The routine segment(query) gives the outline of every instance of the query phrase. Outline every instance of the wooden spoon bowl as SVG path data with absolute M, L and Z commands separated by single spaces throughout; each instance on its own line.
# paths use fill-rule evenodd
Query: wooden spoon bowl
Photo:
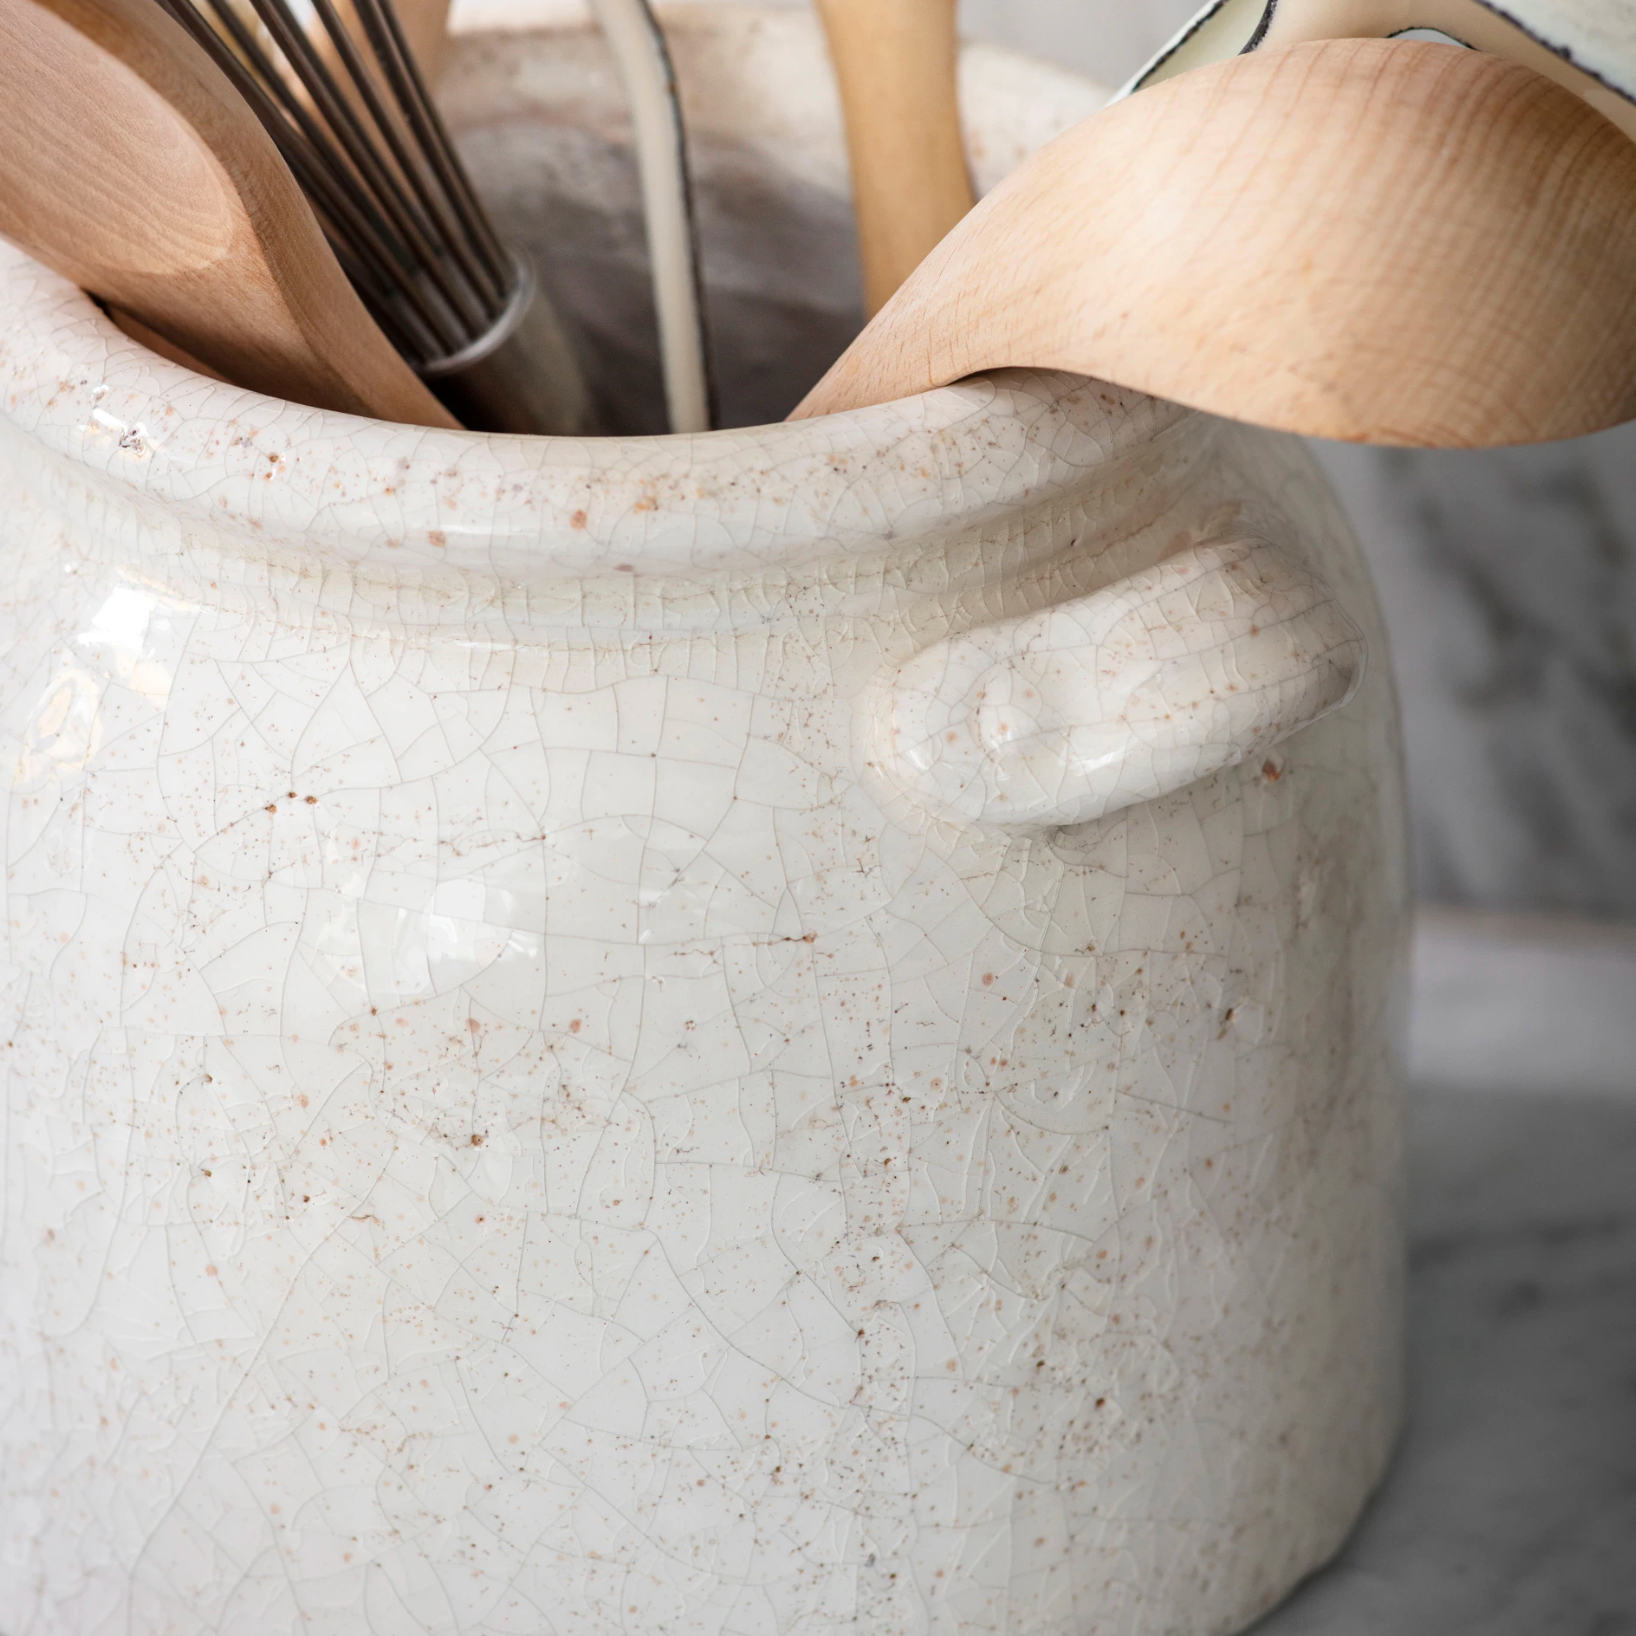
M 1235 418 L 1311 435 L 1387 445 L 1473 447 L 1539 442 L 1589 433 L 1636 417 L 1636 146 L 1578 96 L 1527 68 L 1476 52 L 1426 41 L 1360 39 L 1269 49 L 1189 72 L 1106 109 L 1037 153 L 951 233 L 795 412 L 798 419 L 906 397 L 994 367 L 1033 366 L 1075 371 Z
M 322 408 L 447 429 L 456 425 L 371 320 L 326 242 L 312 210 L 258 120 L 200 48 L 155 0 L 0 0 L 0 234 L 125 315 L 129 330 L 239 386 Z

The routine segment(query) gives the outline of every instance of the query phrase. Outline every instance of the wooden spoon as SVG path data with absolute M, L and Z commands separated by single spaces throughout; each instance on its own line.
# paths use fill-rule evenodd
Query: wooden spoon
M 1080 372 L 1242 420 L 1329 438 L 1397 445 L 1476 447 L 1571 438 L 1636 416 L 1636 147 L 1579 97 L 1524 67 L 1459 47 L 1419 41 L 1350 39 L 1255 53 L 1185 74 L 1107 109 L 1040 151 L 958 227 L 795 412 L 801 418 L 898 399 L 996 367 L 1025 364 Z
M 875 314 L 944 237 L 973 208 L 974 196 L 961 131 L 958 98 L 958 42 L 954 0 L 817 0 L 833 58 L 845 113 L 867 312 Z
M 195 42 L 152 0 L 0 0 L 0 234 L 236 385 L 313 406 L 442 428 L 456 424 L 376 327 L 338 265 L 302 193 L 258 121 Z

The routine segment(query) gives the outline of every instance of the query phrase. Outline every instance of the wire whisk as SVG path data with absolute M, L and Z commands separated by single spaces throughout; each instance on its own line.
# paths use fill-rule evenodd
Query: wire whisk
M 390 0 L 350 0 L 359 29 L 349 29 L 333 0 L 300 0 L 316 26 L 303 27 L 291 0 L 157 0 L 207 51 L 266 127 L 307 196 L 342 266 L 382 331 L 452 411 L 473 430 L 575 433 L 589 429 L 589 399 L 571 350 L 525 259 L 499 240 L 425 85 Z

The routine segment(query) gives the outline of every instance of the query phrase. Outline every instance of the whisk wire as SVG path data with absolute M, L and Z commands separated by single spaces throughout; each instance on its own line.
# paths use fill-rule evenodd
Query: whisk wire
M 257 114 L 316 209 L 333 248 L 357 252 L 347 258 L 348 274 L 374 317 L 394 333 L 394 343 L 410 359 L 444 356 L 460 345 L 459 332 L 422 297 L 413 280 L 402 246 L 393 243 L 391 230 L 299 97 L 231 7 L 212 5 L 223 31 L 219 33 L 190 0 L 159 0 L 163 7 L 195 37 Z
M 374 172 L 383 179 L 375 184 L 388 192 L 406 219 L 406 230 L 419 240 L 415 248 L 426 259 L 425 268 L 443 296 L 461 312 L 467 325 L 481 329 L 491 323 L 497 311 L 493 300 L 484 300 L 483 278 L 458 230 L 428 185 L 425 169 L 400 131 L 399 124 L 382 99 L 375 78 L 330 0 L 312 0 L 313 8 L 391 160 L 389 165 L 361 133 L 361 123 L 320 56 L 303 34 L 300 41 L 312 71 L 326 83 L 327 90 L 340 97 L 350 128 L 359 132 Z M 466 287 L 455 290 L 444 275 L 448 260 L 455 262 Z M 259 13 L 282 9 L 286 0 L 252 0 Z M 399 178 L 409 185 L 406 195 Z
M 517 291 L 519 271 L 491 226 L 422 80 L 392 7 L 383 0 L 352 0 L 360 31 L 355 35 L 333 0 L 309 0 L 321 37 L 300 25 L 289 0 L 156 0 L 207 50 L 267 128 L 312 204 L 345 269 L 370 311 L 411 364 L 424 371 L 465 352 L 494 330 Z
M 392 245 L 388 229 L 368 195 L 339 160 L 314 118 L 231 9 L 218 13 L 226 39 L 186 0 L 160 0 L 166 10 L 188 30 L 215 61 L 268 130 L 316 210 L 333 249 L 347 251 L 346 272 L 375 317 L 393 332 L 394 344 L 410 358 L 441 355 L 457 341 L 454 332 L 422 298 L 405 274 L 401 251 Z
M 453 148 L 447 129 L 428 91 L 394 8 L 377 0 L 354 0 L 355 8 L 393 85 L 400 105 L 444 191 L 460 218 L 462 227 L 483 254 L 502 308 L 515 281 L 509 255 L 502 247 Z
M 459 330 L 482 326 L 487 316 L 445 275 L 446 257 L 440 253 L 438 228 L 424 218 L 374 143 L 351 102 L 308 37 L 289 14 L 285 0 L 249 0 L 350 164 L 405 243 L 404 270 L 421 273 L 455 318 Z M 390 147 L 391 129 L 347 37 L 334 42 L 365 106 Z M 211 0 L 218 11 L 231 0 Z

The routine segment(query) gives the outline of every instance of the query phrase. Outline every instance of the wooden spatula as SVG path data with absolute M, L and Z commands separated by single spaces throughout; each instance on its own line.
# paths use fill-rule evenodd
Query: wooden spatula
M 376 327 L 346 279 L 299 188 L 258 121 L 198 46 L 153 0 L 0 0 L 0 234 L 236 385 L 314 406 L 441 428 L 456 424 Z
M 795 412 L 802 418 L 889 401 L 1004 365 L 1069 369 L 1242 420 L 1317 436 L 1383 444 L 1472 447 L 1554 440 L 1599 430 L 1636 416 L 1636 146 L 1578 96 L 1527 68 L 1455 46 L 1412 40 L 1342 40 L 1254 53 L 1186 73 L 1115 105 L 1039 151 L 955 230 Z
M 921 262 L 973 206 L 974 196 L 961 134 L 957 85 L 958 63 L 955 0 L 818 0 L 839 84 L 845 116 L 867 311 L 875 314 Z

